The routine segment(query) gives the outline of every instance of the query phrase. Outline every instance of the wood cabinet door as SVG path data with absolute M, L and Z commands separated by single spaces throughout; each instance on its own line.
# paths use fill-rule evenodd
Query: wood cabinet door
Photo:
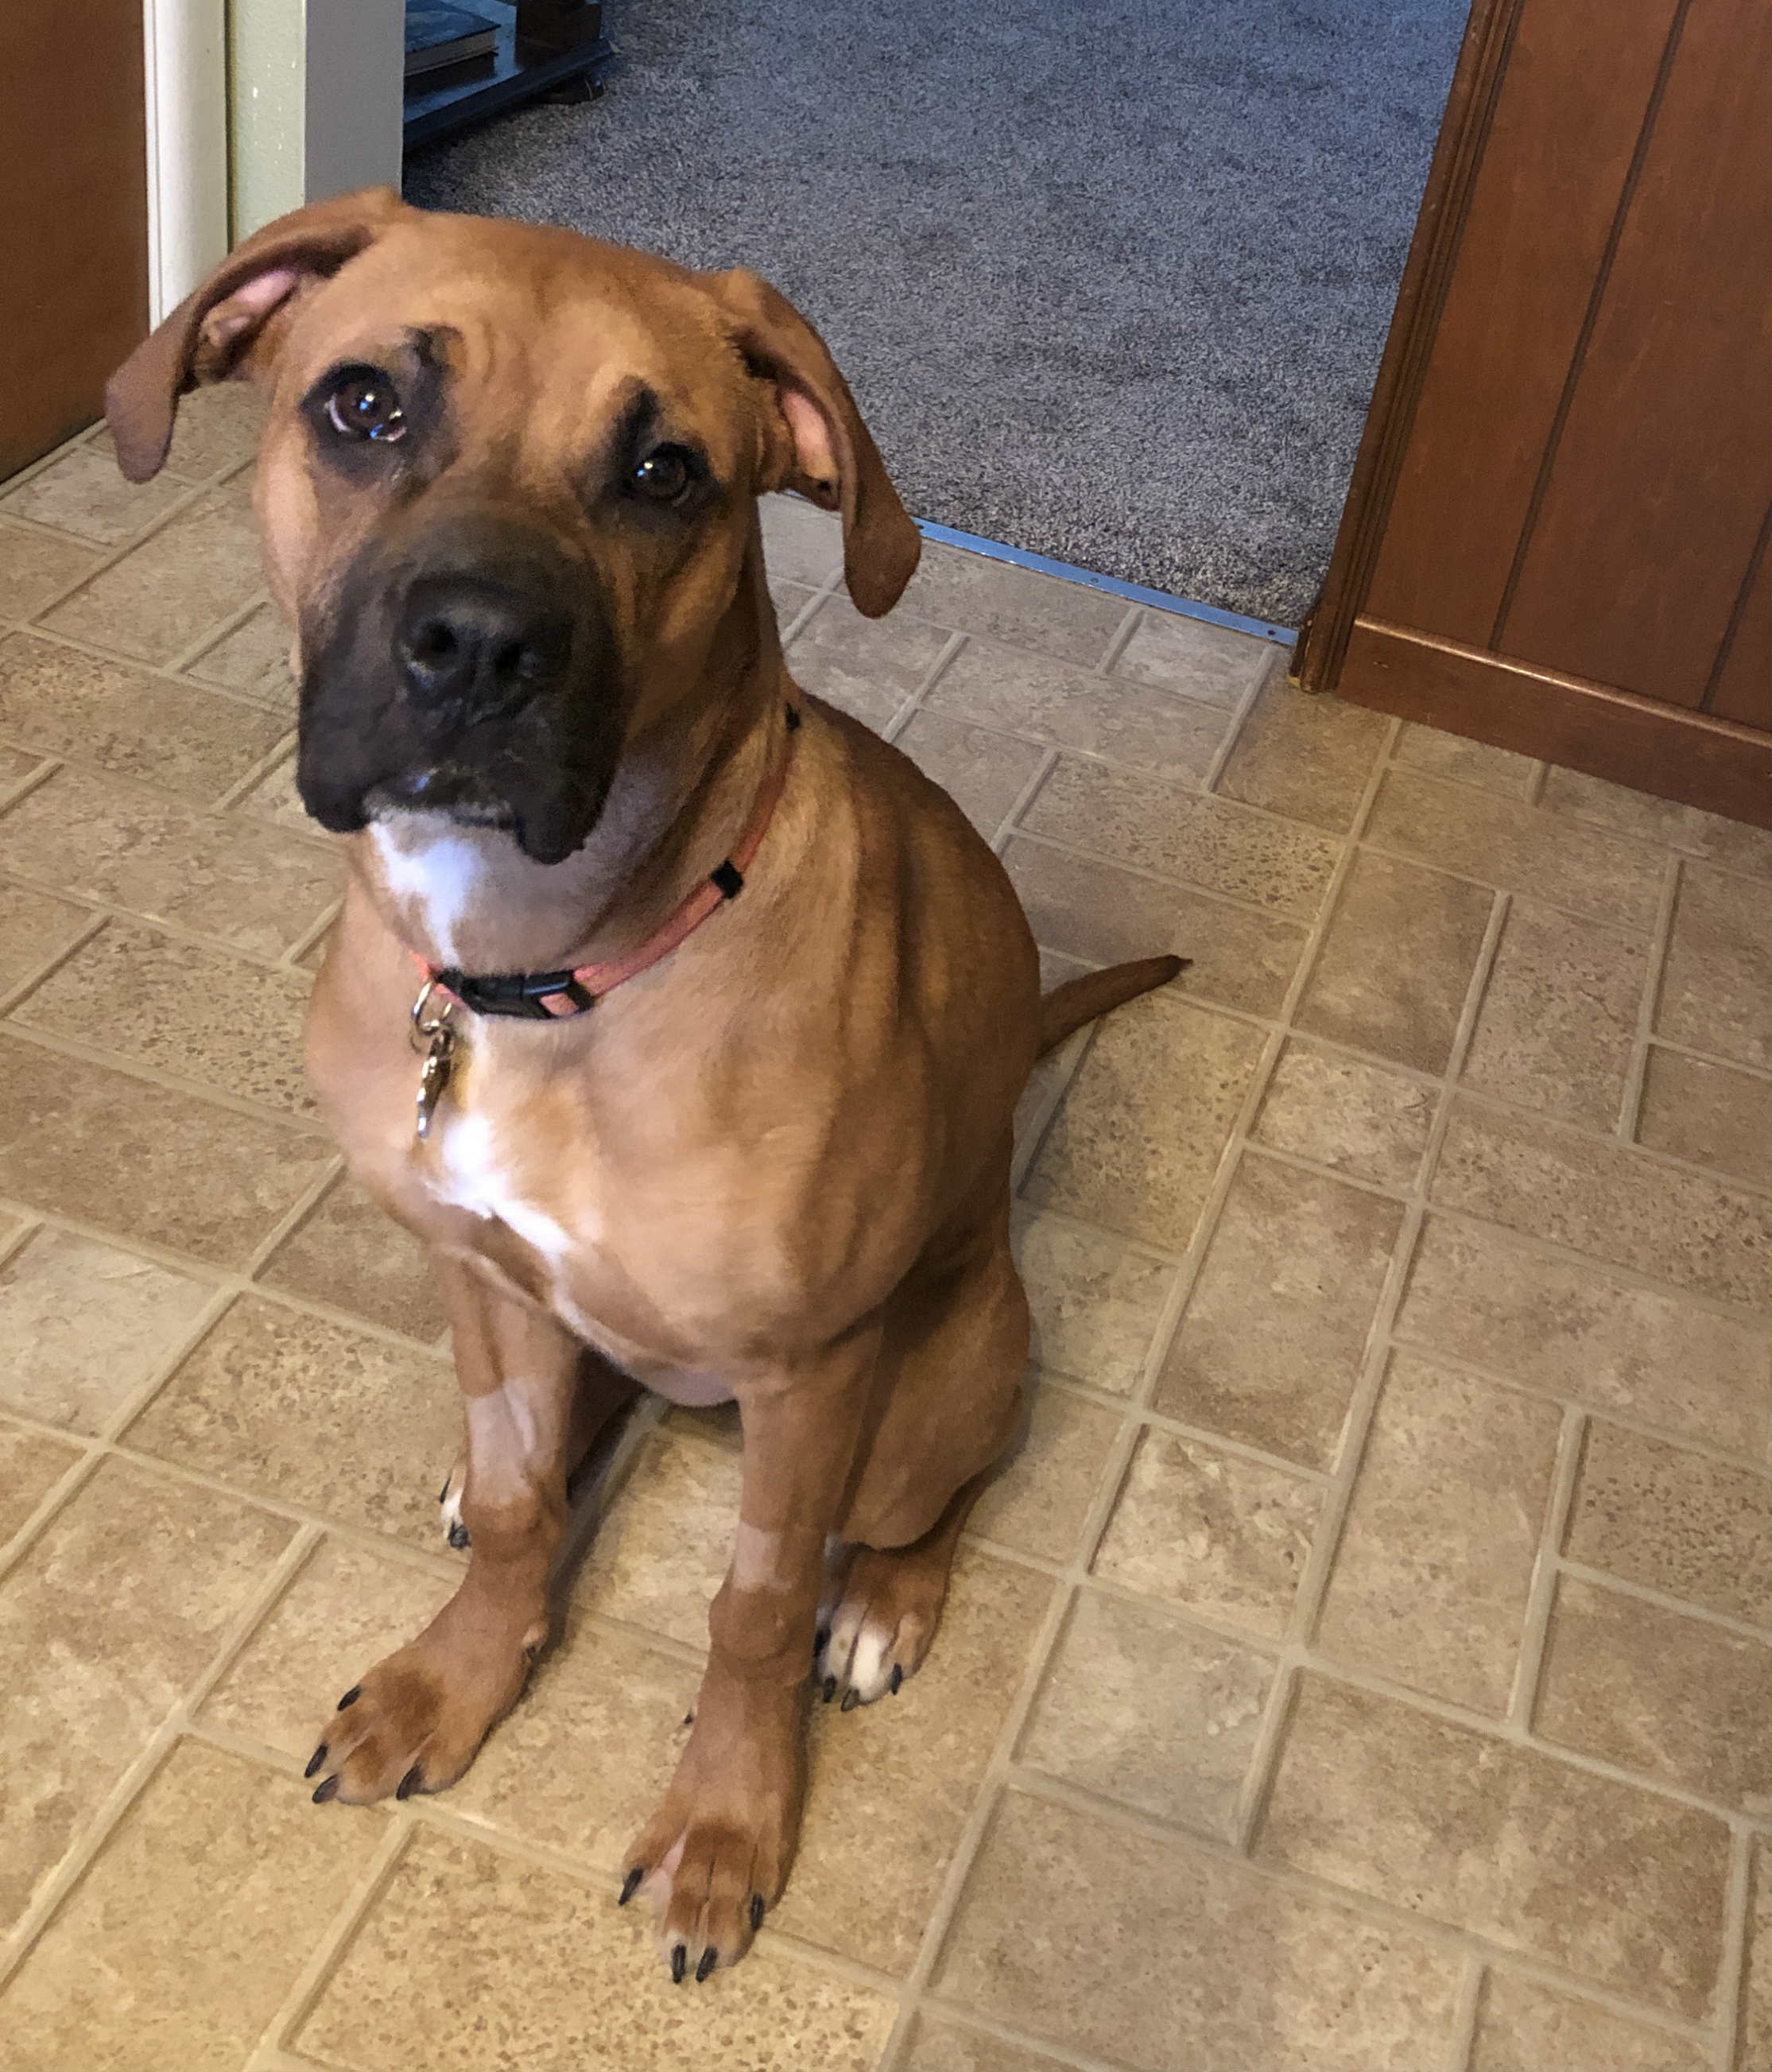
M 100 415 L 104 380 L 147 329 L 147 191 L 142 0 L 5 0 L 3 53 L 0 57 L 0 479 L 37 457 Z
M 1772 0 L 1618 0 L 1600 10 L 1574 0 L 1479 0 L 1473 10 L 1330 569 L 1300 650 L 1300 680 L 1351 699 L 1741 818 L 1772 826 L 1772 599 L 1767 565 L 1772 476 Z

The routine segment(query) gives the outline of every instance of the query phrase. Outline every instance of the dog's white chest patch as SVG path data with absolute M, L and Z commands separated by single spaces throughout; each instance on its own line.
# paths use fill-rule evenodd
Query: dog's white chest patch
M 457 933 L 478 889 L 483 870 L 483 860 L 471 841 L 445 832 L 426 829 L 421 832 L 403 820 L 373 821 L 369 828 L 389 894 L 413 908 L 418 930 L 427 937 L 440 964 L 454 966 L 458 961 Z
M 491 1120 L 483 1112 L 451 1114 L 439 1133 L 433 1190 L 442 1200 L 475 1215 L 501 1220 L 544 1257 L 557 1272 L 573 1248 L 575 1240 L 561 1223 L 516 1189 L 508 1165 L 500 1157 Z

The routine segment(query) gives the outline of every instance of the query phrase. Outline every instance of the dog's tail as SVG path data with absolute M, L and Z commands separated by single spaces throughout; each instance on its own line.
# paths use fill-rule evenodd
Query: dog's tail
M 1045 1056 L 1082 1026 L 1145 993 L 1174 980 L 1189 965 L 1190 960 L 1171 955 L 1124 963 L 1090 972 L 1058 986 L 1041 1001 L 1039 1055 Z

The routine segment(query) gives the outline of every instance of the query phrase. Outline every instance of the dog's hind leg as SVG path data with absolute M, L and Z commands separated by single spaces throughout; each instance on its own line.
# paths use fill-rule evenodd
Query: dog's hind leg
M 913 1280 L 889 1310 L 882 1380 L 891 1392 L 873 1439 L 843 1536 L 857 1544 L 840 1589 L 822 1613 L 812 1672 L 822 1696 L 847 1710 L 897 1692 L 923 1663 L 941 1617 L 956 1545 L 972 1505 L 1013 1445 L 1022 1424 L 1022 1383 L 1030 1333 L 1026 1299 L 1009 1252 L 1006 1204 L 981 1248 L 959 1268 Z

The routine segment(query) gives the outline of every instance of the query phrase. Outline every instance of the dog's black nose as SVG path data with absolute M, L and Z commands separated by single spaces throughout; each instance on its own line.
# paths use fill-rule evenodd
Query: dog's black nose
M 478 715 L 527 697 L 561 674 L 569 657 L 573 629 L 569 615 L 543 600 L 474 578 L 452 577 L 422 578 L 411 587 L 393 639 L 397 660 L 408 687 L 424 704 Z

